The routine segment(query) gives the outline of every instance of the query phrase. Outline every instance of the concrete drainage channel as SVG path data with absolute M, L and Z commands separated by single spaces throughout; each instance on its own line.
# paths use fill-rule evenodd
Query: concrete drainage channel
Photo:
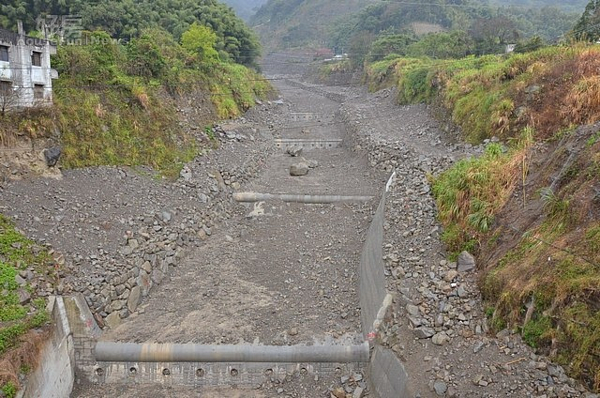
M 30 378 L 27 388 L 22 392 L 22 397 L 66 397 L 72 389 L 76 374 L 94 384 L 153 384 L 185 386 L 193 388 L 228 385 L 253 386 L 267 379 L 295 373 L 304 374 L 336 375 L 341 371 L 357 371 L 365 368 L 371 396 L 383 398 L 392 397 L 408 397 L 407 376 L 402 364 L 392 351 L 376 344 L 378 328 L 391 301 L 385 285 L 382 249 L 385 196 L 384 192 L 367 234 L 360 261 L 359 288 L 361 311 L 361 322 L 365 343 L 352 345 L 305 345 L 283 346 L 239 345 L 158 344 L 116 343 L 96 341 L 101 333 L 82 295 L 67 298 L 57 297 L 51 300 L 51 309 L 55 327 L 54 334 L 43 353 L 43 364 Z
M 98 341 L 101 333 L 83 295 L 53 299 L 52 313 L 55 327 L 54 335 L 43 354 L 43 364 L 31 377 L 23 397 L 67 397 L 78 378 L 94 384 L 131 385 L 167 385 L 197 388 L 216 386 L 254 386 L 274 377 L 280 378 L 290 374 L 313 374 L 338 376 L 342 373 L 361 371 L 366 373 L 371 397 L 409 397 L 406 384 L 407 377 L 402 364 L 391 351 L 377 345 L 378 328 L 392 299 L 386 290 L 382 251 L 385 196 L 385 191 L 368 230 L 360 259 L 358 288 L 360 309 L 360 325 L 364 342 L 351 344 L 277 345 L 143 344 Z M 256 202 L 270 200 L 311 204 L 328 204 L 369 201 L 374 197 L 367 195 L 333 195 L 277 194 L 250 192 L 242 192 L 234 194 L 234 200 L 241 202 Z M 313 150 L 338 148 L 344 144 L 340 139 L 302 139 L 276 139 L 275 146 L 284 151 L 291 147 Z M 307 113 L 292 114 L 292 121 L 303 123 L 320 119 L 318 115 Z

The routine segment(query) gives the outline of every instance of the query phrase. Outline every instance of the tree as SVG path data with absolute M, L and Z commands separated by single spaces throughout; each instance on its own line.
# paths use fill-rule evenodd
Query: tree
M 534 36 L 526 41 L 517 43 L 514 50 L 515 53 L 524 53 L 534 51 L 545 46 L 545 44 L 542 38 L 538 36 Z
M 20 91 L 10 82 L 4 81 L 0 81 L 0 114 L 3 118 L 5 116 L 6 112 L 18 106 L 20 98 Z
M 454 31 L 449 33 L 444 32 L 438 33 L 432 33 L 427 35 L 417 42 L 410 45 L 407 49 L 407 55 L 414 57 L 428 57 L 437 59 L 460 58 L 464 57 L 472 51 L 473 46 L 472 41 L 466 32 L 462 31 Z
M 406 55 L 408 46 L 416 41 L 415 35 L 403 34 L 393 34 L 380 37 L 372 43 L 370 51 L 367 58 L 368 62 L 373 62 L 381 60 L 391 54 L 402 56 Z
M 372 42 L 374 41 L 375 37 L 372 33 L 368 32 L 361 32 L 354 35 L 350 41 L 349 56 L 351 63 L 353 68 L 357 68 L 358 69 L 362 68 L 366 57 L 369 51 Z
M 507 44 L 514 42 L 518 39 L 518 34 L 514 22 L 506 17 L 501 16 L 490 18 L 479 18 L 474 22 L 470 32 L 471 36 L 474 40 L 476 45 L 476 52 L 479 54 L 489 54 L 504 53 L 503 47 Z
M 167 64 L 163 56 L 162 52 L 157 43 L 152 31 L 146 31 L 138 38 L 134 39 L 126 45 L 128 62 L 127 68 L 129 73 L 133 75 L 150 78 L 160 78 L 165 71 Z M 168 32 L 161 31 L 164 35 L 169 35 Z
M 181 45 L 188 53 L 190 55 L 197 58 L 199 62 L 209 63 L 213 63 L 219 59 L 219 55 L 215 48 L 217 36 L 211 29 L 205 26 L 202 26 L 195 22 L 195 23 L 191 25 L 187 31 L 183 33 L 181 40 Z
M 580 18 L 573 29 L 572 34 L 577 40 L 596 41 L 600 38 L 600 0 L 590 0 Z

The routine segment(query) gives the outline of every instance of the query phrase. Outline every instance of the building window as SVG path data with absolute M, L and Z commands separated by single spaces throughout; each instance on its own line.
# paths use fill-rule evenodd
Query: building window
M 0 95 L 5 96 L 11 93 L 12 93 L 12 83 L 7 81 L 0 81 Z
M 42 54 L 43 53 L 34 51 L 32 54 L 32 65 L 35 66 L 41 66 L 41 56 Z
M 43 100 L 44 98 L 44 85 L 36 84 L 34 86 L 34 99 L 37 100 Z
M 0 61 L 9 62 L 9 47 L 7 46 L 0 46 Z

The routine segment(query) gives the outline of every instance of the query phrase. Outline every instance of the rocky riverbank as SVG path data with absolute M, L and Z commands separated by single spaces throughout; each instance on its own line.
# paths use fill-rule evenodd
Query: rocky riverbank
M 358 93 L 342 109 L 356 151 L 367 153 L 372 167 L 397 173 L 387 197 L 384 247 L 388 288 L 395 298 L 378 337 L 380 343 L 390 347 L 406 365 L 415 397 L 588 397 L 597 397 L 567 375 L 562 367 L 535 353 L 532 348 L 524 344 L 519 334 L 506 329 L 491 335 L 478 287 L 477 268 L 474 258 L 465 251 L 456 262 L 449 261 L 440 239 L 442 231 L 436 219 L 436 206 L 430 191 L 428 176 L 439 174 L 459 158 L 482 153 L 484 145 L 477 147 L 446 139 L 449 130 L 430 117 L 428 109 L 422 105 L 399 107 L 393 104 L 394 93 L 387 89 L 373 95 Z
M 53 247 L 61 278 L 56 287 L 48 285 L 44 294 L 68 294 L 74 292 L 82 292 L 101 326 L 106 322 L 114 326 L 132 313 L 154 285 L 158 285 L 181 260 L 189 247 L 198 245 L 209 236 L 214 225 L 231 217 L 233 204 L 230 194 L 245 182 L 255 177 L 270 152 L 268 121 L 265 117 L 275 105 L 269 103 L 253 110 L 247 117 L 228 125 L 216 126 L 211 133 L 214 138 L 212 143 L 219 148 L 199 156 L 182 170 L 180 178 L 175 183 L 163 180 L 151 170 L 146 168 L 104 167 L 62 171 L 62 177 L 51 180 L 39 179 L 27 172 L 22 178 L 6 182 L 1 189 L 1 211 L 15 220 L 20 229 L 37 241 Z

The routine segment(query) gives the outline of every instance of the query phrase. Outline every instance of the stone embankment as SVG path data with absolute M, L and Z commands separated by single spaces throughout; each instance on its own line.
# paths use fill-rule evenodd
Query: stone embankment
M 56 288 L 48 284 L 42 295 L 82 293 L 100 325 L 107 323 L 114 326 L 134 312 L 144 297 L 169 274 L 169 269 L 179 263 L 188 248 L 198 245 L 210 235 L 213 226 L 231 217 L 233 205 L 232 192 L 256 175 L 273 148 L 266 140 L 271 137 L 268 131 L 257 131 L 251 120 L 241 119 L 234 125 L 216 126 L 213 130 L 214 137 L 213 144 L 218 144 L 219 148 L 195 159 L 182 170 L 180 179 L 173 183 L 163 183 L 158 175 L 153 181 L 144 175 L 153 171 L 143 168 L 104 167 L 65 171 L 62 177 L 55 180 L 7 181 L 3 193 L 2 212 L 16 220 L 19 227 L 29 236 L 48 245 L 53 241 L 55 259 L 60 268 L 61 281 Z M 267 104 L 252 111 L 248 118 L 260 119 L 275 105 Z

